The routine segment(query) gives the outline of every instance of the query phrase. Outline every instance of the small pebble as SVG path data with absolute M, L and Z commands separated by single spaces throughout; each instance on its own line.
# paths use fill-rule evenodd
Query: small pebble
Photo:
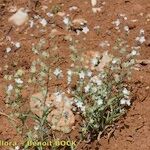
M 9 18 L 9 22 L 10 22 L 17 26 L 20 26 L 26 23 L 28 19 L 28 16 L 27 12 L 24 12 L 26 11 L 22 8 L 20 9 L 14 14 Z
M 10 47 L 7 47 L 6 50 L 7 54 L 8 53 L 12 50 Z
M 16 48 L 20 48 L 21 46 L 22 45 L 18 42 L 15 43 Z
M 96 6 L 97 2 L 97 0 L 91 0 L 91 3 L 93 7 Z

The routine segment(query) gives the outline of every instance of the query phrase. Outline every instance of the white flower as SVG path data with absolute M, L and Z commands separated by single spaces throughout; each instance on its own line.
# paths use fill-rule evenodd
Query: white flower
M 99 86 L 102 84 L 102 80 L 97 80 L 96 84 Z
M 82 102 L 78 100 L 76 100 L 76 106 L 81 109 L 81 111 L 85 112 L 83 111 L 85 111 L 85 106 L 83 106 L 83 102 Z
M 85 88 L 84 86 L 85 93 L 88 93 L 90 89 L 90 86 L 88 84 Z
M 54 72 L 54 75 L 57 76 L 57 77 L 62 75 L 62 70 L 61 70 L 58 68 L 56 68 Z
M 69 25 L 70 21 L 68 17 L 64 17 L 64 20 L 63 21 L 65 25 Z
M 34 15 L 34 19 L 39 19 L 41 17 L 38 15 Z
M 112 23 L 114 24 L 118 27 L 120 24 L 120 20 L 118 19 Z
M 91 60 L 92 65 L 96 66 L 98 63 L 98 59 L 96 57 Z
M 136 50 L 132 50 L 131 55 L 134 56 L 138 53 L 137 52 Z
M 122 105 L 126 105 L 130 106 L 131 105 L 131 101 L 128 99 L 123 99 L 125 98 L 121 99 L 120 104 Z
M 140 37 L 139 41 L 141 44 L 145 42 L 146 41 L 144 36 L 143 36 L 141 37 Z
M 79 78 L 82 79 L 86 78 L 85 77 L 85 74 L 82 70 L 79 74 Z
M 144 36 L 140 36 L 142 37 L 138 37 L 137 36 L 136 41 L 138 41 L 142 44 L 146 41 Z
M 61 102 L 62 101 L 62 97 L 64 93 L 57 92 L 55 93 L 54 94 L 56 98 L 56 100 L 55 98 L 56 102 Z
M 118 60 L 119 59 L 114 58 L 112 61 L 112 64 L 116 64 Z
M 98 105 L 102 105 L 103 104 L 103 100 L 101 99 L 100 98 L 97 102 Z
M 34 130 L 36 130 L 36 132 L 39 128 L 38 124 L 37 126 L 34 126 Z
M 6 50 L 7 54 L 8 53 L 12 50 L 10 47 L 7 47 Z
M 81 108 L 83 105 L 84 104 L 80 101 L 79 100 L 76 104 L 78 108 Z
M 15 150 L 20 150 L 20 148 L 21 147 L 17 146 L 16 145 Z
M 92 82 L 97 84 L 98 86 L 102 84 L 102 80 L 100 80 L 98 76 L 95 76 L 91 78 L 91 80 Z
M 88 71 L 87 74 L 88 77 L 91 77 L 92 76 L 92 72 L 90 71 Z
M 92 119 L 90 119 L 90 123 L 93 124 L 94 122 L 94 120 Z
M 44 28 L 47 24 L 46 18 L 45 20 L 44 18 L 40 20 L 40 22 Z
M 10 84 L 7 89 L 7 93 L 11 92 L 13 90 L 13 86 Z
M 125 88 L 123 89 L 123 93 L 125 96 L 129 96 L 130 95 L 130 91 L 129 91 Z
M 145 33 L 144 29 L 141 29 L 140 31 L 140 35 L 144 34 Z
M 89 32 L 89 28 L 86 26 L 87 27 L 83 27 L 82 32 L 86 34 Z
M 15 81 L 17 84 L 23 84 L 23 82 L 20 78 L 16 78 Z
M 18 42 L 15 43 L 16 48 L 20 48 L 21 46 L 22 45 Z
M 70 77 L 72 75 L 72 71 L 70 70 L 68 70 L 67 73 Z
M 129 32 L 129 27 L 127 26 L 125 26 L 124 29 L 126 32 Z
M 85 106 L 83 106 L 80 108 L 82 112 L 85 112 Z

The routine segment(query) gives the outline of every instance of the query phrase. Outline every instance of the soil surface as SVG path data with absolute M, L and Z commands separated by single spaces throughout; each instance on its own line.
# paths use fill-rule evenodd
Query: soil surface
M 143 29 L 146 41 L 141 45 L 140 54 L 138 57 L 138 63 L 135 69 L 131 80 L 129 84 L 133 92 L 132 105 L 126 116 L 116 123 L 116 128 L 111 137 L 106 136 L 102 137 L 100 141 L 96 140 L 88 144 L 82 142 L 77 148 L 78 150 L 82 149 L 93 150 L 150 150 L 150 106 L 150 32 L 150 0 L 109 0 L 105 1 L 97 0 L 97 5 L 94 7 L 101 8 L 100 12 L 94 13 L 92 10 L 92 6 L 90 0 L 80 1 L 76 0 L 6 0 L 1 0 L 0 3 L 0 110 L 7 114 L 12 111 L 6 107 L 4 99 L 5 98 L 5 94 L 4 90 L 6 83 L 3 78 L 5 74 L 10 74 L 15 72 L 17 68 L 21 67 L 28 71 L 33 58 L 32 45 L 38 43 L 41 37 L 47 39 L 47 43 L 45 48 L 51 47 L 52 43 L 49 37 L 50 33 L 54 28 L 59 31 L 56 42 L 58 46 L 57 52 L 51 55 L 61 55 L 62 60 L 54 65 L 54 67 L 59 66 L 65 70 L 70 64 L 70 56 L 69 43 L 63 37 L 67 35 L 71 35 L 75 39 L 79 41 L 78 44 L 79 54 L 89 50 L 102 52 L 106 50 L 111 51 L 114 44 L 117 38 L 122 38 L 126 40 L 129 45 L 134 45 L 135 40 L 139 35 L 141 29 Z M 10 11 L 12 6 L 15 7 L 28 9 L 29 19 L 34 21 L 34 25 L 31 29 L 29 22 L 19 27 L 15 26 L 8 21 L 8 19 L 14 12 Z M 0 139 L 8 141 L 14 140 L 18 142 L 22 140 L 5 116 L 0 115 Z M 75 30 L 68 31 L 63 21 L 64 17 L 68 15 L 72 20 L 81 18 L 86 20 L 89 31 L 87 34 L 83 33 L 77 34 Z M 60 13 L 50 18 L 46 13 L 50 11 L 53 6 L 60 6 Z M 41 18 L 45 18 L 48 24 L 44 27 L 33 17 L 38 14 Z M 118 19 L 120 20 L 120 33 L 112 22 Z M 99 43 L 108 41 L 110 45 L 102 48 Z M 126 37 L 123 31 L 125 26 L 129 27 L 129 33 Z M 22 45 L 18 48 L 16 48 L 12 42 L 18 42 Z M 71 6 L 76 6 L 78 9 L 70 11 Z M 11 52 L 6 53 L 6 48 L 11 47 Z M 77 133 L 72 133 L 71 137 L 75 137 Z M 3 68 L 8 65 L 7 71 Z M 15 67 L 14 62 L 19 62 Z M 58 84 L 64 84 L 63 80 Z M 6 148 L 0 148 L 1 150 L 6 150 Z

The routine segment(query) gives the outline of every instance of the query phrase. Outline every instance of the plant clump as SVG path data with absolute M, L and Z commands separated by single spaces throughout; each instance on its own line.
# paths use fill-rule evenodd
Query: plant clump
M 96 51 L 88 51 L 80 56 L 77 55 L 78 52 L 76 48 L 73 44 L 70 46 L 72 63 L 67 69 L 65 73 L 61 66 L 53 67 L 54 63 L 58 62 L 62 58 L 55 56 L 51 56 L 51 49 L 44 50 L 44 46 L 46 43 L 45 39 L 41 39 L 37 45 L 34 45 L 32 50 L 36 58 L 32 63 L 28 75 L 23 69 L 19 69 L 14 75 L 6 75 L 5 79 L 12 83 L 8 85 L 6 95 L 7 93 L 6 101 L 7 105 L 12 107 L 17 112 L 16 116 L 21 120 L 23 124 L 30 118 L 32 119 L 35 125 L 34 129 L 32 130 L 27 126 L 28 131 L 26 135 L 26 139 L 33 139 L 43 141 L 47 139 L 55 131 L 66 133 L 70 133 L 74 128 L 76 121 L 76 116 L 79 115 L 81 119 L 80 127 L 79 131 L 82 135 L 82 139 L 86 139 L 91 140 L 96 138 L 107 132 L 107 127 L 113 125 L 119 118 L 125 114 L 132 103 L 131 98 L 131 92 L 127 83 L 130 78 L 133 68 L 136 62 L 136 57 L 138 54 L 139 47 L 131 47 L 130 52 L 127 49 L 126 43 L 119 39 L 117 40 L 113 50 L 118 52 L 118 56 L 113 55 L 106 51 L 102 53 L 102 54 Z M 29 101 L 29 108 L 27 112 L 17 111 L 21 106 L 23 101 Z M 53 81 L 57 81 L 59 83 L 63 78 L 65 82 L 65 88 L 64 88 L 57 83 L 53 90 L 50 90 Z M 30 98 L 22 93 L 28 89 L 30 90 Z M 20 133 L 24 131 L 22 130 L 19 128 Z

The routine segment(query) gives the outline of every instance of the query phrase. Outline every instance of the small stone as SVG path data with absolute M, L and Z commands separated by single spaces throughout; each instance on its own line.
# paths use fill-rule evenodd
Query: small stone
M 97 2 L 97 0 L 91 0 L 91 3 L 93 7 L 96 6 Z
M 41 9 L 44 11 L 46 11 L 48 8 L 48 6 L 44 5 L 43 5 Z
M 58 12 L 57 15 L 61 17 L 64 17 L 65 16 L 65 12 Z
M 48 117 L 48 121 L 52 123 L 52 129 L 54 130 L 61 131 L 65 133 L 70 133 L 75 122 L 75 117 L 73 113 L 70 109 L 64 107 L 63 109 L 54 109 L 50 114 Z
M 108 51 L 105 51 L 103 54 L 103 56 L 101 60 L 99 65 L 97 66 L 96 70 L 99 71 L 103 71 L 106 65 L 107 66 L 112 60 L 112 56 L 108 54 Z
M 22 45 L 18 42 L 15 43 L 16 48 L 20 48 L 21 46 Z
M 53 17 L 55 15 L 52 13 L 48 12 L 47 15 L 49 17 Z
M 59 35 L 64 35 L 64 33 L 60 31 L 59 31 L 56 29 L 52 29 L 51 34 L 50 32 L 50 37 L 61 36 Z
M 23 9 L 25 8 L 20 8 L 17 12 L 10 17 L 8 21 L 12 23 L 17 26 L 20 26 L 26 23 L 28 19 L 29 18 L 27 12 Z
M 45 106 L 46 106 L 49 108 L 53 108 L 51 112 L 49 113 L 47 117 L 47 121 L 52 124 L 52 129 L 54 130 L 61 131 L 65 133 L 69 133 L 72 129 L 73 124 L 74 126 L 75 121 L 75 117 L 71 109 L 72 109 L 72 104 L 71 102 L 72 98 L 67 97 L 65 93 L 61 93 L 57 92 L 59 93 L 54 93 L 50 95 L 49 92 L 45 102 Z M 30 99 L 30 108 L 32 112 L 40 117 L 42 117 L 44 109 L 44 104 L 45 96 L 40 92 L 32 95 Z
M 92 8 L 93 13 L 96 13 L 101 12 L 101 8 Z
M 83 26 L 86 26 L 87 22 L 84 18 L 77 18 L 73 20 L 71 26 L 73 30 L 76 30 L 78 36 L 80 33 L 82 29 L 83 31 Z
M 73 22 L 74 24 L 78 24 L 82 25 L 87 23 L 87 21 L 86 20 L 82 18 L 77 18 L 79 19 L 74 19 Z
M 8 53 L 12 50 L 10 47 L 7 47 L 6 50 L 7 54 Z
M 71 11 L 73 11 L 78 9 L 78 7 L 74 6 L 73 6 L 68 9 Z
M 150 88 L 150 86 L 148 86 L 144 89 L 149 90 Z

